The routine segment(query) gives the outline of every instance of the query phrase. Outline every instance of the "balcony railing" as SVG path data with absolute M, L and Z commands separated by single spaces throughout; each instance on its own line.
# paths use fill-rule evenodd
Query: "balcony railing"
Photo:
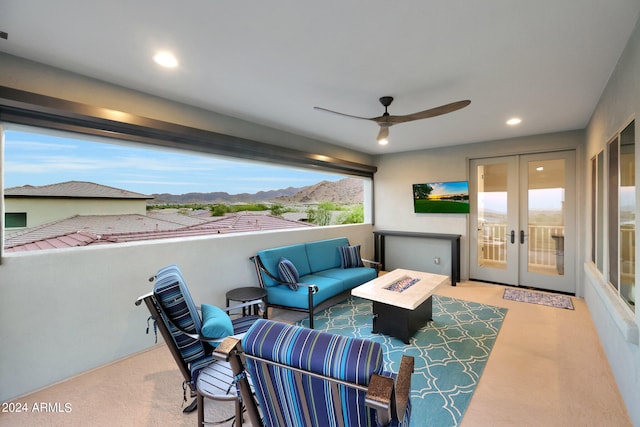
M 531 225 L 528 229 L 529 266 L 540 268 L 553 268 L 561 274 L 564 268 L 564 226 L 555 226 Z M 506 263 L 506 243 L 508 239 L 506 224 L 486 223 L 482 225 L 482 242 L 483 248 L 481 252 L 482 261 L 493 263 Z M 621 273 L 625 283 L 634 283 L 633 278 L 635 271 L 635 227 L 621 227 L 620 232 Z
M 548 268 L 553 269 L 562 274 L 564 267 L 564 226 L 557 226 L 532 225 L 528 227 L 528 236 L 529 266 L 536 268 Z M 482 261 L 496 263 L 506 263 L 506 243 L 510 237 L 507 234 L 507 229 L 506 224 L 486 223 L 482 225 L 482 249 L 481 253 Z M 519 235 L 514 238 L 519 239 Z

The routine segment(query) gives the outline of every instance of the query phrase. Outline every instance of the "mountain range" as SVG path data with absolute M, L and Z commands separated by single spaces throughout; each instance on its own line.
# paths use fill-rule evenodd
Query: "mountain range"
M 155 198 L 149 202 L 152 204 L 171 203 L 181 204 L 192 203 L 214 204 L 259 203 L 277 203 L 285 205 L 330 202 L 338 204 L 357 204 L 363 202 L 363 180 L 355 178 L 345 178 L 338 181 L 322 181 L 314 185 L 303 187 L 288 187 L 283 189 L 264 191 L 253 193 L 230 194 L 226 192 L 188 193 L 177 195 L 166 193 L 151 195 Z

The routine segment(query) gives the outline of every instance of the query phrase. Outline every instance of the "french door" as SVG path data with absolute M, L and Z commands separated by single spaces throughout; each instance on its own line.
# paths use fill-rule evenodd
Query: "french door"
M 470 161 L 470 277 L 474 279 L 512 285 L 526 286 L 575 294 L 575 236 L 576 230 L 575 207 L 575 151 L 567 151 L 480 159 Z

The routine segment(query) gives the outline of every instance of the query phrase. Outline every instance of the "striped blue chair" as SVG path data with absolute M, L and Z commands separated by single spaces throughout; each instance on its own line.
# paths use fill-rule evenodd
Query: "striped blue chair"
M 383 354 L 380 344 L 366 339 L 351 338 L 269 320 L 258 319 L 241 340 L 227 339 L 215 352 L 224 352 L 236 374 L 240 375 L 245 361 L 246 370 L 252 381 L 260 414 L 255 403 L 250 404 L 251 396 L 247 381 L 241 384 L 241 389 L 252 425 L 297 427 L 302 426 L 409 426 L 411 411 L 409 397 L 413 358 L 404 355 L 398 375 L 383 372 Z
M 229 363 L 216 358 L 213 351 L 227 336 L 207 337 L 203 336 L 203 320 L 198 309 L 193 300 L 179 268 L 175 265 L 170 265 L 159 270 L 149 281 L 156 281 L 152 292 L 137 299 L 136 306 L 144 302 L 170 351 L 177 363 L 184 378 L 183 388 L 185 402 L 187 388 L 195 399 L 184 412 L 192 412 L 197 406 L 199 426 L 204 424 L 204 398 L 226 401 L 234 401 L 236 408 L 235 415 L 224 422 L 233 420 L 242 426 L 242 403 L 235 385 L 234 377 Z M 230 323 L 233 335 L 238 337 L 245 333 L 259 316 L 251 315 L 224 320 Z M 260 299 L 221 309 L 221 313 L 257 305 L 264 308 L 264 304 Z

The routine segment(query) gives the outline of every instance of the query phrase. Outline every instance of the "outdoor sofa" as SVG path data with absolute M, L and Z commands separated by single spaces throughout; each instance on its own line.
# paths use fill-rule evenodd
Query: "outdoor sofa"
M 378 277 L 379 263 L 360 258 L 360 245 L 350 245 L 346 237 L 330 239 L 297 244 L 261 250 L 251 258 L 255 266 L 260 286 L 267 291 L 267 306 L 306 312 L 309 312 L 309 327 L 313 328 L 314 309 L 321 303 L 328 299 Z M 367 267 L 365 263 L 372 267 Z

